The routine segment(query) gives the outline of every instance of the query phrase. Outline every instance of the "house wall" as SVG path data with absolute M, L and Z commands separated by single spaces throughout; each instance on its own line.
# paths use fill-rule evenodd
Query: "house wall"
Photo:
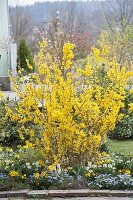
M 9 89 L 9 84 L 8 71 L 10 68 L 10 64 L 9 47 L 9 15 L 8 0 L 0 0 L 0 84 L 2 83 L 6 89 Z

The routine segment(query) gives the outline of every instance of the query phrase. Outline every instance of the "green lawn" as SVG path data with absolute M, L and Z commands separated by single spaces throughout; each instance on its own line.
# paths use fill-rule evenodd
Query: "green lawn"
M 126 141 L 122 141 L 110 140 L 108 138 L 107 143 L 108 144 L 106 144 L 109 149 L 111 153 L 120 153 L 126 155 L 133 155 L 133 140 Z

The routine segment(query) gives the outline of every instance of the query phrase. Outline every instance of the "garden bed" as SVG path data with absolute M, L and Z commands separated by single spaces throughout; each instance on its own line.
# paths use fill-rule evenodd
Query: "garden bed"
M 86 166 L 78 165 L 71 167 L 61 168 L 59 164 L 55 166 L 49 165 L 45 162 L 41 156 L 37 151 L 29 149 L 25 147 L 20 147 L 15 150 L 8 148 L 1 148 L 0 161 L 0 190 L 3 191 L 23 189 L 40 190 L 44 190 L 57 189 L 61 190 L 84 189 L 93 189 L 102 190 L 106 189 L 113 190 L 133 190 L 133 157 L 129 156 L 128 157 L 120 155 L 112 154 L 110 155 L 104 152 L 102 152 L 99 159 L 95 165 L 89 162 Z

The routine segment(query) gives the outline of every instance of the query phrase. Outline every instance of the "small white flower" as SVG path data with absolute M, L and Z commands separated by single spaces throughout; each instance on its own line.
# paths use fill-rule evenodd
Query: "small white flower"
M 35 165 L 38 169 L 39 165 L 39 162 L 37 161 L 36 160 Z
M 103 164 L 103 167 L 107 167 L 107 164 Z
M 29 162 L 27 164 L 26 162 L 26 167 L 29 169 L 31 169 L 31 166 Z
M 57 163 L 56 170 L 60 175 L 61 173 L 61 169 L 60 164 L 58 164 Z

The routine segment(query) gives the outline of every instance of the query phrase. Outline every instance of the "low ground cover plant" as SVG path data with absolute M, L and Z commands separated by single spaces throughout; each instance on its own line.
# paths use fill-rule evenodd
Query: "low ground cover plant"
M 0 145 L 9 146 L 16 146 L 20 143 L 21 143 L 18 132 L 17 131 L 17 122 L 11 120 L 6 114 L 6 104 L 10 103 L 9 102 L 9 100 L 2 100 L 4 101 L 0 101 Z
M 132 112 L 128 114 L 127 114 L 117 123 L 115 128 L 112 132 L 108 134 L 109 138 L 113 139 L 122 140 L 129 140 L 133 139 L 133 112 Z M 128 113 L 128 104 L 131 102 L 133 102 L 133 93 L 132 86 L 131 89 L 132 92 L 129 94 L 128 90 L 126 91 L 127 95 L 126 93 L 125 104 L 124 113 Z
M 43 160 L 43 156 L 33 150 L 31 153 L 26 146 L 24 147 L 20 147 L 16 150 L 9 148 L 1 148 L 0 151 L 0 190 L 29 188 L 32 189 L 80 189 L 84 188 L 107 189 L 133 189 L 133 156 L 124 157 L 126 156 L 112 154 L 111 156 L 105 152 L 101 153 L 98 161 L 94 164 L 89 162 L 84 166 L 78 165 L 71 167 L 62 168 L 58 165 L 54 167 L 52 165 L 48 165 L 46 161 Z M 15 182 L 17 182 L 19 186 L 16 186 Z
M 131 114 L 125 117 L 119 122 L 118 123 L 113 131 L 114 132 L 109 133 L 109 138 L 119 140 L 130 140 L 128 139 L 132 140 L 133 138 L 133 113 L 131 113 Z

